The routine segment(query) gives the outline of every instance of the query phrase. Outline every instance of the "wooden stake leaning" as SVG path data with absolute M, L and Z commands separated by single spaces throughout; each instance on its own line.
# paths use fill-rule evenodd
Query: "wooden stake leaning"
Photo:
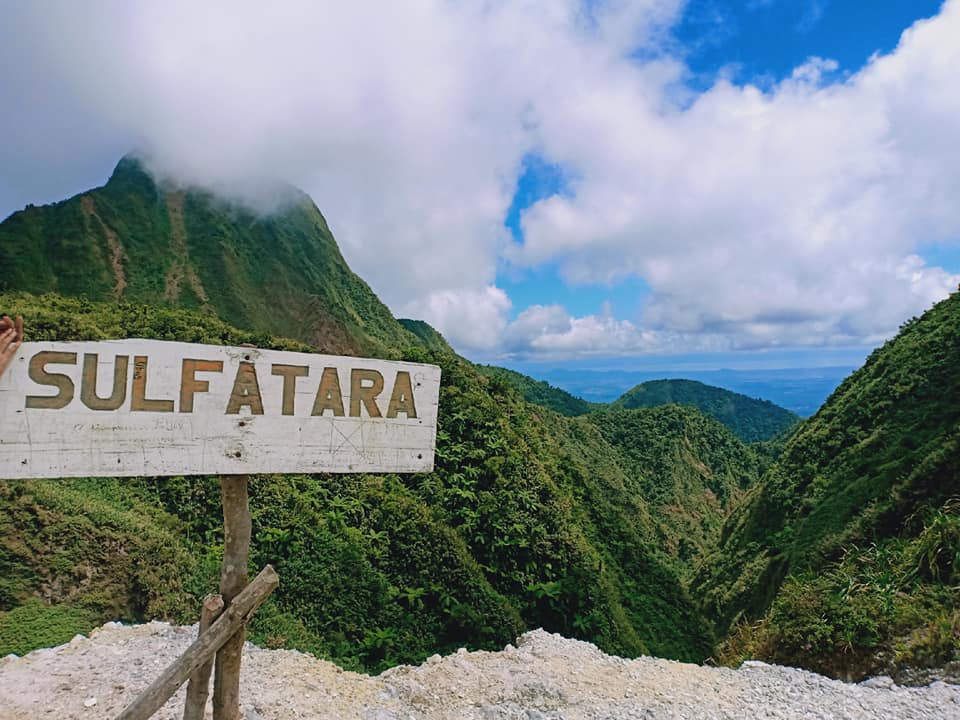
M 153 715 L 177 690 L 191 676 L 206 662 L 245 624 L 273 590 L 279 585 L 279 577 L 272 567 L 267 565 L 212 625 L 208 631 L 204 633 L 178 658 L 172 663 L 150 687 L 139 696 L 118 716 L 116 720 L 145 720 Z
M 221 572 L 220 591 L 227 609 L 248 583 L 247 571 L 251 533 L 251 521 L 248 496 L 248 475 L 235 475 L 220 477 L 224 522 L 224 553 Z M 239 701 L 240 670 L 245 633 L 245 627 L 240 627 L 237 631 L 217 653 L 215 666 L 214 683 L 213 714 L 214 720 L 240 720 Z

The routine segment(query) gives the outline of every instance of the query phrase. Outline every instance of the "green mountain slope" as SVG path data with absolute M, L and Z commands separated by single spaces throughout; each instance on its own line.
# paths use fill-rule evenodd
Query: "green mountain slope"
M 304 648 L 355 668 L 378 669 L 464 646 L 497 647 L 511 641 L 520 630 L 537 626 L 592 641 L 619 655 L 648 653 L 691 660 L 705 658 L 714 640 L 676 572 L 656 546 L 657 529 L 615 450 L 592 423 L 527 404 L 508 383 L 481 375 L 471 364 L 450 354 L 410 346 L 394 351 L 407 359 L 440 363 L 443 368 L 436 471 L 424 476 L 260 476 L 252 479 L 253 567 L 272 562 L 282 577 L 281 588 L 258 617 L 252 637 L 271 646 Z M 216 585 L 221 526 L 218 487 L 214 478 L 150 478 L 141 480 L 0 481 L 0 654 L 65 639 L 105 619 L 140 620 L 157 616 L 192 622 L 201 596 Z M 136 336 L 214 343 L 252 342 L 263 347 L 304 348 L 302 344 L 232 327 L 200 312 L 128 303 L 100 303 L 51 295 L 35 297 L 23 293 L 0 295 L 0 308 L 27 316 L 28 339 L 70 339 Z
M 591 411 L 595 406 L 591 403 L 567 392 L 544 381 L 540 381 L 516 371 L 501 367 L 486 365 L 478 365 L 477 370 L 489 377 L 496 377 L 507 383 L 519 392 L 527 402 L 549 408 L 563 415 L 570 416 L 576 416 L 583 415 Z
M 798 422 L 799 416 L 769 401 L 756 399 L 737 393 L 691 380 L 665 379 L 644 382 L 631 389 L 611 405 L 628 409 L 644 407 L 652 407 L 674 403 L 694 407 L 725 425 L 745 442 L 752 442 L 768 440 L 789 429 Z
M 253 568 L 271 562 L 281 574 L 282 586 L 258 615 L 251 636 L 267 646 L 304 648 L 356 669 L 375 670 L 464 646 L 498 648 L 525 628 L 541 626 L 627 656 L 645 652 L 684 660 L 763 658 L 848 677 L 960 661 L 960 296 L 955 295 L 906 325 L 805 422 L 771 404 L 688 381 L 643 383 L 611 406 L 598 408 L 544 383 L 498 368 L 479 368 L 456 356 L 439 333 L 422 321 L 397 320 L 345 263 L 316 206 L 301 193 L 275 215 L 259 217 L 200 192 L 157 185 L 135 161 L 126 159 L 105 186 L 60 203 L 17 213 L 0 224 L 0 311 L 25 314 L 29 340 L 141 337 L 367 355 L 432 362 L 443 366 L 436 470 L 429 475 L 259 476 L 252 479 Z M 222 537 L 218 487 L 215 478 L 102 479 L 0 482 L 0 655 L 59 642 L 110 618 L 134 621 L 157 617 L 192 623 L 201 597 L 216 586 Z
M 520 629 L 538 626 L 595 642 L 608 651 L 630 656 L 645 652 L 695 661 L 707 656 L 715 639 L 683 586 L 688 564 L 678 549 L 682 523 L 658 521 L 646 490 L 680 483 L 700 502 L 702 483 L 714 483 L 726 503 L 726 475 L 705 437 L 716 430 L 694 420 L 654 430 L 683 434 L 684 451 L 647 465 L 625 451 L 614 420 L 569 418 L 522 400 L 532 386 L 564 412 L 581 412 L 587 405 L 549 386 L 525 385 L 507 372 L 486 374 L 454 355 L 440 334 L 421 321 L 395 321 L 364 283 L 349 271 L 315 206 L 302 194 L 282 212 L 262 219 L 202 193 L 157 186 L 135 161 L 123 160 L 105 187 L 44 208 L 30 208 L 0 224 L 0 260 L 9 264 L 0 309 L 27 316 L 28 339 L 97 339 L 135 337 L 370 354 L 436 362 L 444 367 L 435 473 L 415 476 L 266 476 L 253 479 L 254 566 L 273 562 L 283 577 L 281 589 L 259 615 L 253 634 L 262 643 L 308 649 L 356 668 L 378 669 L 461 646 L 496 647 L 510 641 Z M 209 478 L 0 482 L 0 654 L 67 639 L 93 622 L 163 617 L 192 622 L 199 598 L 216 585 L 221 520 L 216 480 Z M 652 441 L 641 431 L 635 442 Z
M 426 349 L 453 354 L 454 350 L 448 343 L 441 333 L 434 328 L 425 321 L 412 319 L 400 318 L 398 321 L 400 325 L 419 339 L 421 343 Z
M 730 511 L 759 476 L 759 458 L 723 425 L 693 408 L 668 405 L 660 407 L 625 410 L 615 408 L 593 412 L 587 418 L 619 453 L 622 465 L 632 481 L 630 492 L 645 499 L 657 530 L 656 543 L 675 563 L 685 577 L 691 573 L 703 556 L 717 544 L 722 526 Z
M 365 283 L 348 268 L 323 217 L 309 197 L 291 188 L 286 190 L 290 202 L 271 215 L 259 216 L 204 192 L 157 184 L 135 158 L 123 158 L 106 185 L 61 202 L 15 213 L 0 224 L 0 290 L 83 296 L 93 300 L 126 300 L 202 310 L 238 327 L 299 339 L 324 351 L 343 354 L 382 354 L 411 343 L 410 337 Z
M 960 616 L 956 613 L 960 576 L 960 425 L 960 294 L 955 293 L 922 316 L 903 325 L 898 336 L 876 351 L 791 438 L 756 490 L 724 528 L 722 543 L 695 582 L 707 610 L 722 629 L 741 621 L 764 618 L 760 626 L 742 625 L 731 647 L 837 674 L 855 676 L 882 668 L 884 662 L 934 664 L 960 657 Z

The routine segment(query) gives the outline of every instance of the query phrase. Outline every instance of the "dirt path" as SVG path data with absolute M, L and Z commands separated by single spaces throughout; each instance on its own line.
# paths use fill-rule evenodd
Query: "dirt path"
M 184 220 L 184 194 L 181 190 L 166 194 L 166 202 L 171 232 L 170 239 L 174 260 L 166 275 L 163 299 L 172 303 L 178 302 L 180 298 L 180 289 L 184 278 L 194 293 L 204 304 L 208 302 L 208 298 L 204 288 L 190 261 L 186 230 Z
M 84 195 L 81 199 L 81 208 L 87 219 L 95 219 L 99 224 L 107 240 L 111 255 L 111 264 L 115 277 L 114 298 L 119 299 L 127 286 L 124 267 L 125 253 L 123 246 L 115 232 L 102 220 L 97 211 L 94 199 L 88 195 Z

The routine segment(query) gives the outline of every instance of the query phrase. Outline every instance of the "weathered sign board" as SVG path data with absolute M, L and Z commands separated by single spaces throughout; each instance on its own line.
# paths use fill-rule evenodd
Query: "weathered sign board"
M 25 343 L 0 381 L 0 478 L 17 478 L 339 472 L 427 472 L 433 469 L 440 376 L 440 368 L 431 365 L 313 354 L 147 340 L 70 343 L 50 342 Z

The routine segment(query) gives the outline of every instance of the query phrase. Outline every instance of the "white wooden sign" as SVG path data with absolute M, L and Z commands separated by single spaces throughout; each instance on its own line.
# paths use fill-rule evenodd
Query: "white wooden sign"
M 433 469 L 440 376 L 437 366 L 402 362 L 148 340 L 24 344 L 0 381 L 0 478 L 32 478 L 214 474 L 348 472 L 428 472 Z

